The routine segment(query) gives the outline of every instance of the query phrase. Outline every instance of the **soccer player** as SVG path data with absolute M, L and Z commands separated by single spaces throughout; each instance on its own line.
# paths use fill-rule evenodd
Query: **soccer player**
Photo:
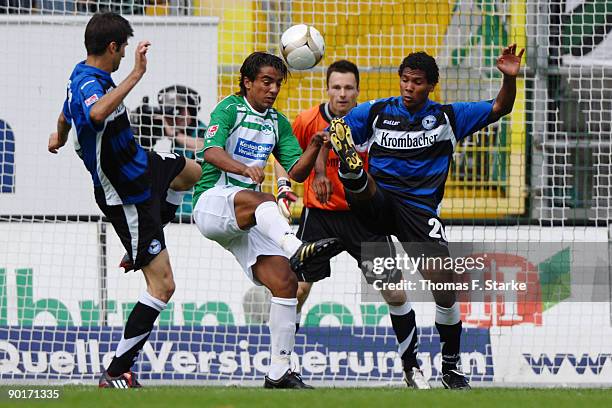
M 239 92 L 224 99 L 216 106 L 211 115 L 203 152 L 205 161 L 202 166 L 202 177 L 195 187 L 193 216 L 199 230 L 205 237 L 215 241 L 232 253 L 248 277 L 256 284 L 266 286 L 272 292 L 269 326 L 271 342 L 271 357 L 270 368 L 264 384 L 265 388 L 313 388 L 303 383 L 299 374 L 291 371 L 290 360 L 295 340 L 297 276 L 308 263 L 335 256 L 341 249 L 336 238 L 303 244 L 293 233 L 287 221 L 280 213 L 273 195 L 260 192 L 259 186 L 264 180 L 264 167 L 271 153 L 293 179 L 302 182 L 311 171 L 321 146 L 327 141 L 327 134 L 321 132 L 314 136 L 303 154 L 287 119 L 272 107 L 287 75 L 287 68 L 280 58 L 264 52 L 254 52 L 246 58 L 240 69 Z
M 380 243 L 382 248 L 387 247 L 388 253 L 378 255 L 395 258 L 395 249 L 390 237 L 370 232 L 355 214 L 350 211 L 345 198 L 344 188 L 338 177 L 339 160 L 336 154 L 323 147 L 314 171 L 309 175 L 304 184 L 304 206 L 297 235 L 300 239 L 308 242 L 331 237 L 339 237 L 343 246 L 356 261 L 358 266 L 367 274 L 367 266 L 362 264 L 361 243 L 366 242 Z M 355 64 L 346 60 L 339 60 L 329 65 L 326 76 L 329 101 L 313 107 L 299 114 L 293 124 L 293 130 L 302 148 L 306 148 L 314 135 L 328 127 L 333 118 L 342 117 L 357 105 L 357 98 L 359 94 L 359 70 Z M 411 336 L 411 331 L 415 326 L 415 314 L 406 298 L 405 291 L 385 291 L 380 293 L 389 305 L 391 322 L 400 345 L 399 351 L 405 370 L 405 380 L 409 386 L 418 389 L 426 389 L 430 388 L 418 366 L 415 346 L 409 344 L 416 341 L 416 336 Z M 303 275 L 306 281 L 298 283 L 296 328 L 299 328 L 301 308 L 309 296 L 313 283 L 330 276 L 331 270 L 329 261 L 309 265 Z M 279 182 L 279 198 L 283 190 L 280 183 L 284 181 L 282 176 Z M 277 168 L 277 174 L 283 171 Z
M 76 129 L 75 149 L 93 178 L 95 199 L 99 207 L 114 228 L 136 269 L 142 269 L 147 286 L 129 315 L 122 338 L 117 346 L 114 358 L 99 380 L 99 388 L 139 388 L 140 384 L 131 368 L 148 337 L 159 314 L 165 308 L 175 289 L 175 285 L 161 225 L 173 217 L 182 196 L 180 192 L 189 190 L 199 178 L 201 170 L 197 163 L 174 154 L 147 153 L 135 141 L 123 100 L 144 75 L 147 67 L 146 55 L 151 43 L 142 40 L 136 47 L 134 69 L 118 86 L 114 83 L 110 74 L 118 69 L 133 31 L 128 21 L 116 13 L 95 14 L 87 24 L 85 32 L 87 59 L 76 65 L 68 82 L 67 97 L 57 123 L 57 132 L 50 134 L 48 150 L 54 153 L 65 144 L 73 122 Z
M 426 248 L 428 257 L 449 256 L 443 222 L 439 217 L 439 208 L 454 148 L 461 139 L 489 125 L 512 111 L 516 93 L 516 82 L 523 50 L 516 54 L 516 44 L 504 49 L 497 62 L 497 67 L 503 74 L 502 85 L 496 99 L 477 102 L 463 102 L 444 105 L 431 101 L 428 97 L 438 82 L 439 72 L 435 59 L 423 52 L 412 53 L 403 60 L 398 70 L 401 95 L 360 104 L 342 119 L 332 121 L 330 128 L 332 147 L 340 159 L 339 177 L 344 186 L 350 208 L 373 232 L 396 235 L 409 254 L 415 246 L 408 243 L 430 243 L 419 248 Z M 442 347 L 442 383 L 447 389 L 469 389 L 468 379 L 459 370 L 461 326 L 459 305 L 455 301 L 455 291 L 437 291 L 433 293 L 436 304 L 435 320 Z M 423 278 L 438 282 L 452 282 L 452 272 L 421 268 Z M 363 162 L 356 150 L 368 151 L 369 173 L 363 169 Z

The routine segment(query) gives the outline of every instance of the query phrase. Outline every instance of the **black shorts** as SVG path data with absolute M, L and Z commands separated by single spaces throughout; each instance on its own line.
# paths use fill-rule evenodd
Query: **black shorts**
M 389 236 L 374 234 L 367 229 L 351 211 L 333 211 L 304 207 L 301 217 L 297 235 L 302 241 L 313 242 L 322 239 L 335 237 L 339 238 L 346 251 L 357 261 L 357 267 L 367 274 L 367 266 L 362 264 L 362 242 L 369 242 L 381 243 L 383 248 L 389 248 L 383 256 L 395 257 L 395 248 Z M 322 262 L 308 265 L 304 274 L 306 282 L 315 282 L 330 276 L 331 272 L 330 262 L 327 260 Z
M 444 222 L 434 213 L 414 206 L 404 202 L 401 198 L 385 190 L 378 186 L 376 193 L 372 199 L 367 201 L 354 200 L 351 194 L 347 194 L 347 201 L 351 210 L 367 229 L 373 233 L 385 235 L 393 235 L 397 237 L 408 254 L 415 256 L 418 252 L 430 257 L 438 256 L 445 257 L 449 255 Z
M 98 205 L 107 219 L 113 226 L 134 265 L 134 269 L 138 270 L 147 265 L 166 247 L 161 218 L 161 213 L 166 202 L 166 195 L 170 184 L 177 175 L 184 169 L 186 162 L 184 157 L 174 154 L 164 154 L 163 157 L 154 152 L 148 152 L 149 167 L 148 174 L 151 178 L 151 195 L 149 199 L 138 204 L 109 206 L 105 204 L 104 200 L 97 191 L 96 198 Z

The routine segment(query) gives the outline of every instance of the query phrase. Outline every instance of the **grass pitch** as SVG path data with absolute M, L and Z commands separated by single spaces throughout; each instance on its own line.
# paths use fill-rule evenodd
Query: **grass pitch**
M 429 391 L 416 391 L 403 388 L 379 388 L 357 389 L 352 388 L 318 389 L 310 391 L 265 390 L 260 388 L 165 387 L 150 387 L 137 390 L 100 390 L 93 386 L 61 386 L 51 388 L 59 390 L 59 398 L 55 400 L 27 399 L 9 399 L 9 390 L 51 389 L 47 387 L 19 387 L 1 386 L 0 391 L 0 407 L 84 407 L 88 408 L 107 407 L 143 408 L 216 407 L 222 408 L 239 407 L 257 408 L 290 407 L 348 407 L 352 408 L 369 407 L 379 408 L 390 407 L 438 408 L 443 407 L 461 408 L 470 407 L 485 407 L 490 408 L 513 407 L 525 408 L 530 407 L 612 407 L 612 389 L 529 389 L 477 388 L 467 392 L 436 389 Z

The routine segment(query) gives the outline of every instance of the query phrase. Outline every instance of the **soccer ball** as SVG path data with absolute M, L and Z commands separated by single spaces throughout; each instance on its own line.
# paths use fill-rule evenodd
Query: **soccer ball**
M 325 43 L 323 38 L 319 31 L 313 27 L 302 24 L 298 24 L 289 28 L 282 34 L 280 46 L 282 54 L 289 67 L 298 70 L 305 70 L 313 67 L 322 59 L 325 49 Z

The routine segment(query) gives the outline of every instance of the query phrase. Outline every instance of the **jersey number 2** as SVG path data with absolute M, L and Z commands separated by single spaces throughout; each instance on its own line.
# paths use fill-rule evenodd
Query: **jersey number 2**
M 444 241 L 448 241 L 446 235 L 444 228 L 441 222 L 436 218 L 430 218 L 428 222 L 428 224 L 433 227 L 429 233 L 430 237 L 438 239 L 443 239 Z

